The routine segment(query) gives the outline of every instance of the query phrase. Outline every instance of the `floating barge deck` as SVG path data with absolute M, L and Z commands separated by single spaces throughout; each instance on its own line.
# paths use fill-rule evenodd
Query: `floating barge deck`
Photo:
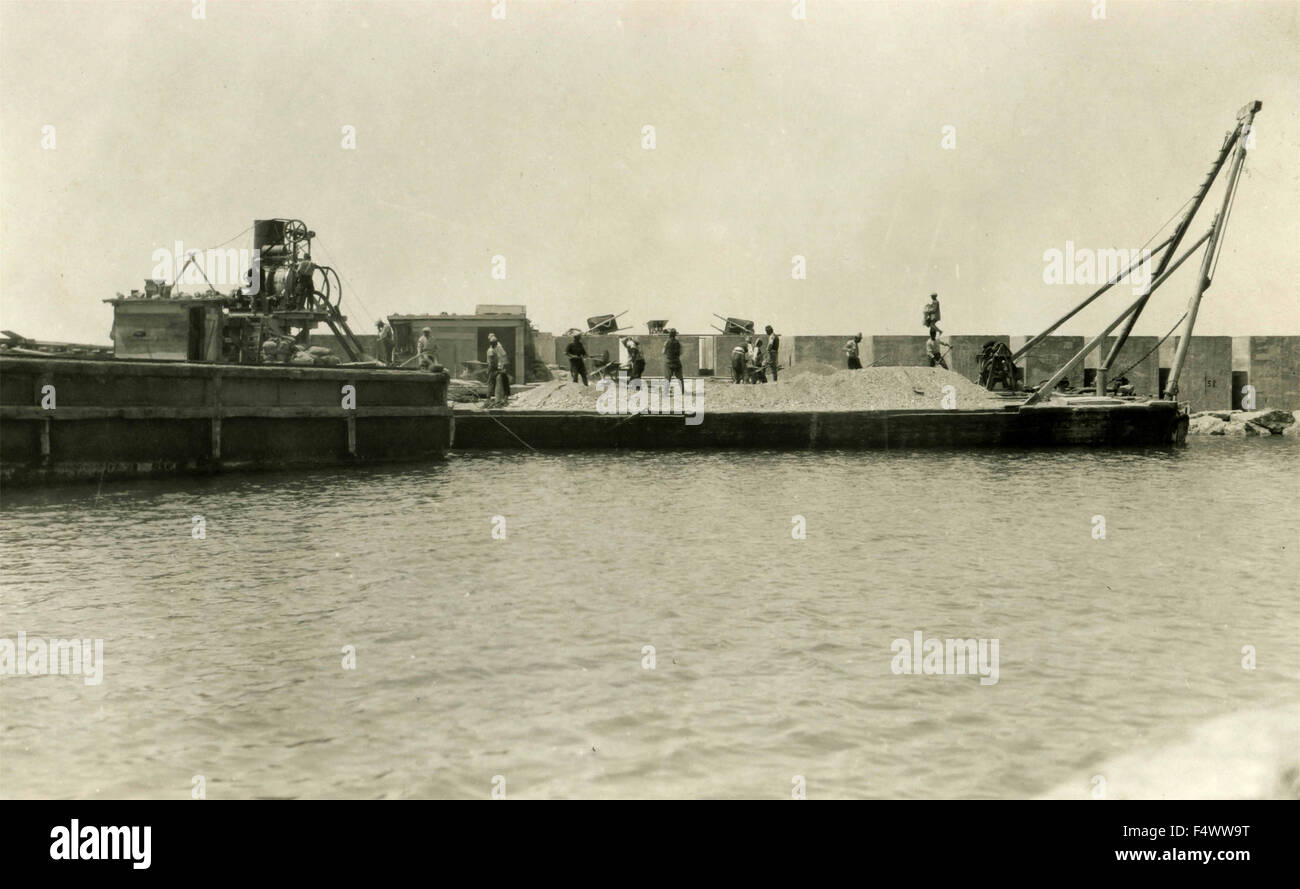
M 377 369 L 238 365 L 143 361 L 54 359 L 0 356 L 0 481 L 7 485 L 243 470 L 421 460 L 442 456 L 449 444 L 452 410 L 446 406 L 447 374 Z
M 0 357 L 0 482 L 6 485 L 426 460 L 453 450 L 701 450 L 731 448 L 896 450 L 942 448 L 1088 446 L 1119 447 L 1165 446 L 1184 442 L 1188 420 L 1186 406 L 1167 400 L 1061 396 L 1029 406 L 1017 399 L 987 408 L 955 410 L 712 411 L 692 426 L 679 414 L 603 414 L 592 411 L 451 409 L 446 404 L 447 374 L 380 369 L 229 365 L 167 362 Z
M 492 449 L 578 450 L 589 449 L 710 449 L 733 448 L 827 449 L 894 449 L 1086 446 L 1127 447 L 1166 446 L 1185 442 L 1188 420 L 1186 405 L 1164 400 L 1058 396 L 1051 401 L 1026 406 L 1018 401 L 986 410 L 738 411 L 706 412 L 697 425 L 688 425 L 680 414 L 619 415 L 590 412 L 456 409 L 451 445 L 453 451 Z

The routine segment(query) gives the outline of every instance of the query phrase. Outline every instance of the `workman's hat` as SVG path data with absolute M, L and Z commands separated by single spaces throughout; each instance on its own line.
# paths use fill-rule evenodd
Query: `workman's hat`
M 668 328 L 666 332 L 670 335 L 674 335 L 675 336 L 677 334 L 677 330 L 674 328 Z
M 488 339 L 491 340 L 496 340 L 496 336 L 494 332 L 490 332 L 488 335 Z
M 378 319 L 380 320 L 376 320 L 376 327 L 382 328 L 384 323 L 382 319 Z
M 431 329 L 428 327 L 424 327 L 421 332 L 424 334 L 431 334 Z
M 769 334 L 773 332 L 773 328 L 770 324 L 765 327 L 765 331 Z

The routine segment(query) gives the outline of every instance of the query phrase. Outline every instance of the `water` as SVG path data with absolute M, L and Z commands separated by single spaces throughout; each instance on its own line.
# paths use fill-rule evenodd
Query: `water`
M 1300 437 L 1261 440 L 1194 439 L 1185 450 L 1137 452 L 853 453 L 478 455 L 420 467 L 228 477 L 6 492 L 0 519 L 0 637 L 103 638 L 103 683 L 72 676 L 0 676 L 0 797 L 188 797 L 199 774 L 209 797 L 488 797 L 499 775 L 509 797 L 787 797 L 801 775 L 810 797 L 1006 797 L 1088 794 L 1090 775 L 1109 773 L 1111 796 L 1164 794 L 1257 795 L 1288 779 L 1273 744 L 1245 749 L 1234 772 L 1225 747 L 1266 733 L 1292 752 L 1300 667 L 1297 539 Z M 890 643 L 920 630 L 926 636 L 999 639 L 999 682 L 982 686 L 975 676 L 894 675 Z M 806 518 L 807 539 L 791 539 L 794 515 Z M 1242 669 L 1245 645 L 1256 649 L 1257 669 Z M 192 539 L 194 515 L 204 516 L 206 539 Z M 1105 540 L 1093 539 L 1094 516 L 1105 516 Z M 505 539 L 493 539 L 493 516 L 505 517 Z M 643 669 L 643 646 L 654 646 L 655 669 Z M 342 668 L 347 645 L 355 646 L 356 669 Z

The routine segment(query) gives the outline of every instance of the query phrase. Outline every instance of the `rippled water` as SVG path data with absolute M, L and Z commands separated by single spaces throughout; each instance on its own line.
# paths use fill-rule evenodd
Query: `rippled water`
M 1140 795 L 1161 751 L 1189 744 L 1205 775 L 1217 774 L 1218 742 L 1195 742 L 1205 724 L 1292 705 L 1300 696 L 1300 600 L 1297 596 L 1300 438 L 1194 441 L 1184 450 L 957 453 L 531 454 L 463 456 L 416 468 L 244 476 L 7 492 L 0 513 L 0 637 L 103 638 L 105 667 L 99 686 L 72 676 L 0 676 L 0 796 L 189 797 L 194 775 L 205 776 L 208 797 L 488 797 L 499 774 L 509 796 L 789 796 L 794 775 L 805 776 L 808 796 L 993 797 L 1088 793 L 1089 777 L 1117 758 L 1137 759 L 1111 781 L 1112 795 Z M 890 643 L 920 630 L 928 637 L 996 638 L 1000 644 L 999 683 L 987 687 L 971 676 L 894 675 Z M 791 539 L 794 515 L 806 517 L 807 539 Z M 204 516 L 207 539 L 191 539 L 192 516 Z M 1257 669 L 1242 669 L 1244 645 L 1255 646 Z M 342 669 L 346 645 L 356 646 L 356 670 Z M 1096 515 L 1105 516 L 1106 539 L 1092 539 Z M 505 539 L 493 539 L 493 516 L 505 517 Z M 654 646 L 655 669 L 643 669 L 643 646 Z M 1231 781 L 1217 793 L 1255 793 Z M 1182 760 L 1191 794 L 1198 779 Z

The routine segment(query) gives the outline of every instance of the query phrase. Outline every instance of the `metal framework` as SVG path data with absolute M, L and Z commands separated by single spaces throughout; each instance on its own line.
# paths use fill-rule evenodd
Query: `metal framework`
M 1179 375 L 1182 371 L 1201 299 L 1210 285 L 1223 239 L 1223 235 L 1247 152 L 1247 137 L 1262 103 L 1254 100 L 1238 111 L 1236 127 L 1228 133 L 1210 170 L 1189 202 L 1172 235 L 1155 248 L 1160 254 L 1151 282 L 1144 287 L 1138 298 L 1026 400 L 1025 405 L 1034 404 L 1044 398 L 1118 327 L 1123 326 L 1114 343 L 1100 364 L 1097 375 L 1097 394 L 1105 394 L 1107 376 L 1153 292 L 1200 246 L 1208 243 L 1193 297 L 1185 317 L 1164 397 L 1177 399 Z M 1232 160 L 1222 205 L 1209 230 L 1188 249 L 1175 259 L 1179 247 L 1213 183 L 1231 156 Z M 1140 259 L 1089 296 L 1014 353 L 1013 360 L 1018 360 L 1063 324 L 1133 271 L 1139 265 Z

